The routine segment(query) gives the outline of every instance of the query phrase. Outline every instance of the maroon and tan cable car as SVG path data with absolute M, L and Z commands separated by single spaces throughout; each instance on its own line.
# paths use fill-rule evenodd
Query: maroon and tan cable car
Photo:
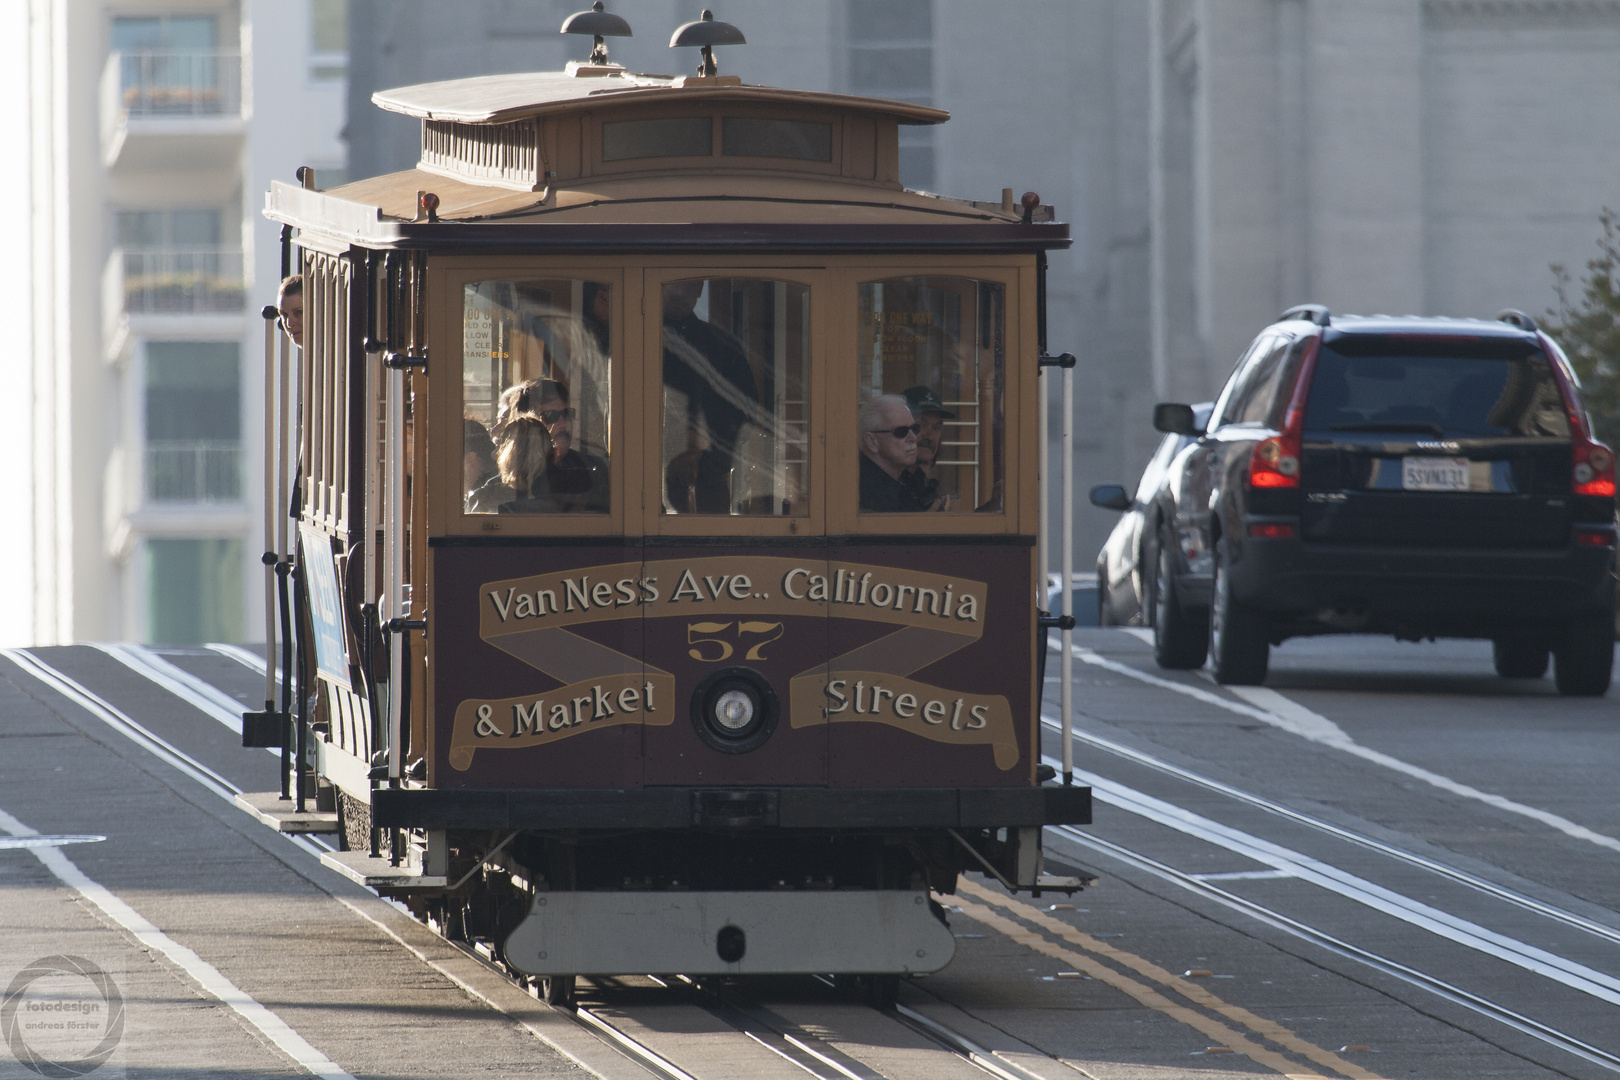
M 379 92 L 375 104 L 422 121 L 418 167 L 333 188 L 275 183 L 265 211 L 294 241 L 305 306 L 302 349 L 267 325 L 267 607 L 298 687 L 272 688 L 246 739 L 288 746 L 294 796 L 338 811 L 347 850 L 327 856 L 459 938 L 485 941 L 513 972 L 543 980 L 549 1000 L 569 1001 L 576 974 L 816 972 L 858 976 L 881 998 L 902 974 L 939 970 L 954 944 L 930 891 L 949 894 L 966 869 L 1023 889 L 1076 887 L 1041 874 L 1041 826 L 1089 822 L 1090 789 L 1054 780 L 1040 750 L 1044 575 L 1037 570 L 1044 253 L 1070 239 L 1038 199 L 968 202 L 904 189 L 898 179 L 900 124 L 940 124 L 948 115 L 923 105 L 750 85 L 715 72 L 709 46 L 742 41 L 736 28 L 706 19 L 679 29 L 673 42 L 704 47 L 704 75 L 638 75 L 608 62 L 600 38 L 629 28 L 599 9 L 564 24 L 599 38 L 591 60 L 554 72 L 472 78 Z

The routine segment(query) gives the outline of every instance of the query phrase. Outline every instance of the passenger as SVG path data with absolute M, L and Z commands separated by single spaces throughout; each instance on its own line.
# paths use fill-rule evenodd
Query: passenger
M 669 503 L 678 512 L 725 514 L 731 513 L 731 477 L 740 430 L 750 421 L 763 426 L 771 423 L 758 406 L 758 389 L 743 345 L 732 335 L 695 315 L 695 307 L 706 283 L 697 280 L 667 284 L 663 290 L 664 386 L 683 395 L 688 449 L 669 462 L 665 486 Z M 666 424 L 676 428 L 680 420 L 666 416 Z
M 287 277 L 280 283 L 278 291 L 278 308 L 282 328 L 298 347 L 303 348 L 303 325 L 304 303 L 302 295 L 302 274 L 294 274 Z
M 551 454 L 551 439 L 539 416 L 523 412 L 512 415 L 503 426 L 496 454 L 498 475 L 475 490 L 469 502 L 469 512 L 510 514 L 556 512 L 558 506 L 547 490 L 546 473 Z
M 859 477 L 859 507 L 862 512 L 904 512 L 924 509 L 901 478 L 903 473 L 916 464 L 918 434 L 922 426 L 914 421 L 906 399 L 899 394 L 877 396 L 861 407 L 858 416 L 861 453 Z
M 914 418 L 921 426 L 918 436 L 916 464 L 901 475 L 900 480 L 907 485 L 918 504 L 928 510 L 944 511 L 955 508 L 955 493 L 941 494 L 935 471 L 941 451 L 944 419 L 956 420 L 956 414 L 946 409 L 939 395 L 927 386 L 918 385 L 902 392 Z
M 607 461 L 575 448 L 573 434 L 577 413 L 570 403 L 569 389 L 563 384 L 552 380 L 538 380 L 527 395 L 531 402 L 538 398 L 536 414 L 547 429 L 550 438 L 551 452 L 545 476 L 548 492 L 561 511 L 605 513 L 609 511 L 609 470 Z
M 464 444 L 463 471 L 464 509 L 470 513 L 474 493 L 484 484 L 499 474 L 495 459 L 495 445 L 484 425 L 475 418 L 464 418 Z

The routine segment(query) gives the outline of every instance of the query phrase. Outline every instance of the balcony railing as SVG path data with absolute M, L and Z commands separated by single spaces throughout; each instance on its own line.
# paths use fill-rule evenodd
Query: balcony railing
M 173 133 L 173 123 L 191 121 L 198 134 L 218 128 L 220 121 L 240 121 L 242 109 L 242 60 L 240 52 L 223 50 L 116 52 L 109 55 L 101 77 L 101 131 L 104 163 L 110 168 L 121 158 L 128 138 L 147 123 L 159 125 L 155 132 Z
M 103 74 L 104 103 L 109 104 L 113 113 L 129 117 L 168 117 L 233 116 L 241 114 L 241 55 L 237 51 L 211 50 L 203 51 L 166 51 L 112 52 Z
M 243 452 L 240 442 L 232 440 L 172 440 L 148 442 L 145 449 L 145 498 L 155 502 L 220 502 L 240 500 L 242 493 L 241 477 Z
M 243 252 L 235 249 L 211 248 L 203 249 L 116 249 L 110 256 L 104 279 L 109 317 L 124 314 L 204 314 L 235 313 L 244 310 L 245 288 Z

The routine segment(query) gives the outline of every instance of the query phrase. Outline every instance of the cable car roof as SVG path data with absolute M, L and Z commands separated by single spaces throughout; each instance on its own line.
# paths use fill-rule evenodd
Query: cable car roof
M 742 83 L 736 76 L 696 77 L 636 74 L 616 67 L 571 64 L 568 71 L 491 75 L 413 85 L 375 93 L 371 100 L 381 108 L 425 120 L 446 120 L 469 124 L 496 124 L 625 101 L 676 103 L 791 105 L 795 107 L 817 106 L 887 117 L 908 125 L 939 124 L 949 119 L 949 112 L 918 104 L 830 93 L 815 93 Z

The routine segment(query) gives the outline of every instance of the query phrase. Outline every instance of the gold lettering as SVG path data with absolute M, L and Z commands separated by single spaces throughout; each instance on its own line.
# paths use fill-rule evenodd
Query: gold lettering
M 820 601 L 824 602 L 828 600 L 828 583 L 824 575 L 811 575 L 810 580 L 810 586 L 808 598 L 813 601 Z
M 862 696 L 864 692 L 865 686 L 864 681 L 857 681 L 854 686 L 855 696 L 855 713 L 864 715 L 867 711 L 864 705 Z
M 646 603 L 653 603 L 657 601 L 660 595 L 656 585 L 658 579 L 655 577 L 648 577 L 642 579 L 639 584 L 643 594 L 643 601 Z
M 591 588 L 592 601 L 596 607 L 613 607 L 613 586 L 607 582 L 600 582 Z
M 593 704 L 592 719 L 602 719 L 616 714 L 612 706 L 610 697 L 604 694 L 600 684 L 595 684 L 593 688 Z
M 904 693 L 894 699 L 893 710 L 898 717 L 905 718 L 910 718 L 915 715 L 917 706 L 917 699 L 912 693 Z
M 939 595 L 936 590 L 918 587 L 916 591 L 917 597 L 914 613 L 923 613 L 925 606 L 925 597 L 930 598 L 927 604 L 928 614 L 939 615 Z
M 590 603 L 587 591 L 589 582 L 588 576 L 583 576 L 578 585 L 571 579 L 564 579 L 563 583 L 565 590 L 566 610 L 570 612 L 574 611 L 576 597 L 581 609 L 590 610 Z
M 528 592 L 518 596 L 516 606 L 515 617 L 521 619 L 532 617 L 536 614 L 534 608 L 533 598 Z
M 946 712 L 945 704 L 937 700 L 930 700 L 923 707 L 923 719 L 930 724 L 939 724 L 943 722 Z
M 902 610 L 904 606 L 907 593 L 916 592 L 917 590 L 915 586 L 899 585 L 896 590 L 895 610 Z
M 962 730 L 961 718 L 961 713 L 964 702 L 962 698 L 957 698 L 954 703 L 951 721 L 951 725 L 952 730 L 958 731 Z
M 587 718 L 583 714 L 581 708 L 582 703 L 589 704 L 592 700 L 591 696 L 587 696 L 572 698 L 573 713 L 571 723 L 575 725 L 585 723 Z
M 888 607 L 894 594 L 894 587 L 886 583 L 881 582 L 871 587 L 870 597 L 872 605 L 878 607 Z
M 875 684 L 872 689 L 872 700 L 870 712 L 875 713 L 880 712 L 883 696 L 894 697 L 893 692 Z
M 630 579 L 622 579 L 615 585 L 620 598 L 615 602 L 615 606 L 624 606 L 635 602 L 637 597 L 634 588 L 634 581 Z
M 981 729 L 987 726 L 988 719 L 987 707 L 982 705 L 975 705 L 970 708 L 971 719 L 967 725 L 967 729 L 974 730 Z
M 547 726 L 554 731 L 560 730 L 569 725 L 568 705 L 564 704 L 557 704 L 552 706 Z
M 751 578 L 746 575 L 739 574 L 732 577 L 729 592 L 732 599 L 741 600 L 748 598 L 751 594 Z
M 653 685 L 650 681 L 645 684 L 645 708 L 647 712 L 652 712 L 656 711 L 653 700 Z
M 977 621 L 977 600 L 973 594 L 964 594 L 960 597 L 956 615 L 957 620 L 970 621 Z
M 726 588 L 727 583 L 729 579 L 729 575 L 721 575 L 717 586 L 713 576 L 705 576 L 704 581 L 709 590 L 711 599 L 719 599 L 721 594 Z
M 560 611 L 555 590 L 548 589 L 538 591 L 535 595 L 536 615 L 545 615 L 549 612 L 556 613 Z
M 638 711 L 640 704 L 640 691 L 632 687 L 626 687 L 619 692 L 618 701 L 621 711 L 628 713 Z
M 475 727 L 476 735 L 480 737 L 500 736 L 506 734 L 493 722 L 493 707 L 487 704 L 479 706 L 477 710 L 477 722 Z
M 866 602 L 867 587 L 871 577 L 871 572 L 864 573 L 860 580 L 860 592 L 856 603 L 863 606 Z

